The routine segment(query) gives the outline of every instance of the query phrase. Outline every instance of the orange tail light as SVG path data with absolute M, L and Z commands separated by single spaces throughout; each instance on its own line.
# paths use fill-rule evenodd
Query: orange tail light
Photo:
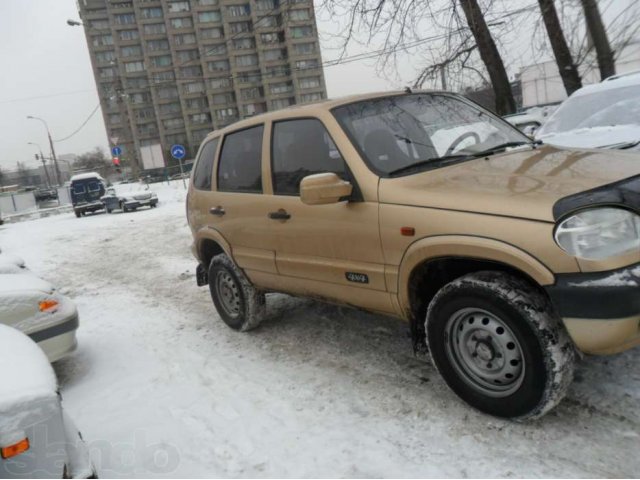
M 3 447 L 0 450 L 1 457 L 4 459 L 8 459 L 14 457 L 23 453 L 28 450 L 30 446 L 28 438 L 24 438 L 15 444 Z
M 42 313 L 43 312 L 49 311 L 54 309 L 58 306 L 58 302 L 56 300 L 50 299 L 46 299 L 48 300 L 43 300 L 39 302 L 39 309 Z

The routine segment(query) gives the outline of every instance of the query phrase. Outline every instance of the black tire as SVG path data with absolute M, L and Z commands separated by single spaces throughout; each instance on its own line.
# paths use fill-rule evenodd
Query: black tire
M 75 211 L 75 214 L 77 218 L 80 218 L 81 216 L 81 212 L 79 211 Z
M 111 214 L 112 213 L 112 209 L 108 208 L 107 207 L 106 212 L 107 214 Z
M 514 276 L 500 272 L 487 271 L 469 274 L 455 280 L 441 289 L 429 305 L 425 327 L 429 349 L 433 363 L 451 389 L 462 399 L 476 409 L 494 416 L 519 420 L 535 419 L 542 416 L 560 402 L 572 381 L 576 356 L 574 345 L 548 299 L 531 284 Z
M 210 263 L 208 274 L 209 278 L 209 288 L 214 305 L 223 321 L 231 328 L 238 331 L 248 331 L 257 327 L 263 319 L 265 311 L 265 296 L 254 287 L 246 277 L 240 268 L 225 254 L 220 254 L 213 257 Z

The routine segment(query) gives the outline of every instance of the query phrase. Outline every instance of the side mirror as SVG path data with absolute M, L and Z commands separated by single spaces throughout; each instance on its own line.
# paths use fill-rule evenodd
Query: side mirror
M 321 173 L 304 177 L 300 184 L 300 197 L 303 203 L 310 205 L 315 205 L 330 204 L 339 202 L 341 198 L 351 195 L 353 187 L 349 182 L 343 180 L 334 173 Z

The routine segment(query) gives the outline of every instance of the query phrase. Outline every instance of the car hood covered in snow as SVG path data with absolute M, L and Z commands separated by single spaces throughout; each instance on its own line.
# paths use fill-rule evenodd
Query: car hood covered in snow
M 28 274 L 24 275 L 0 274 L 0 296 L 4 296 L 29 292 L 49 294 L 53 293 L 55 289 L 50 283 L 33 275 Z
M 533 149 L 515 149 L 504 153 L 463 162 L 454 165 L 396 178 L 384 178 L 380 180 L 379 199 L 383 203 L 410 205 L 517 217 L 554 222 L 553 206 L 561 198 L 640 174 L 640 155 L 616 151 L 570 150 L 546 145 Z
M 640 125 L 615 125 L 613 126 L 602 126 L 576 129 L 559 133 L 540 134 L 537 138 L 545 143 L 560 146 L 578 148 L 629 148 L 635 150 L 640 150 Z

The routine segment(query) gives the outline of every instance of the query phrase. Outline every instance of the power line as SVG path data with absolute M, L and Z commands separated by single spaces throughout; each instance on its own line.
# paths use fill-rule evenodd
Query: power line
M 52 140 L 55 142 L 61 142 L 66 140 L 72 137 L 78 133 L 89 121 L 97 111 L 98 110 L 100 106 L 100 102 L 98 102 L 98 103 L 94 109 L 91 113 L 81 125 L 72 133 L 66 137 L 65 137 L 61 139 Z

